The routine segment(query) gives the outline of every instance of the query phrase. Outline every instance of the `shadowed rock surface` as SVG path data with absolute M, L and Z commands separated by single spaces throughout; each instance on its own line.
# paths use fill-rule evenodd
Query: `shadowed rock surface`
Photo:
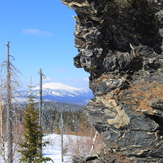
M 83 68 L 90 73 L 90 87 L 94 94 L 94 99 L 87 105 L 87 111 L 91 122 L 96 128 L 98 132 L 102 134 L 104 143 L 104 148 L 99 157 L 101 162 L 110 163 L 114 162 L 121 163 L 159 163 L 163 162 L 163 74 L 163 47 L 162 43 L 163 31 L 163 0 L 62 0 L 63 3 L 75 11 L 77 15 L 74 17 L 76 21 L 75 32 L 75 44 L 79 53 L 74 59 L 75 66 L 79 68 Z

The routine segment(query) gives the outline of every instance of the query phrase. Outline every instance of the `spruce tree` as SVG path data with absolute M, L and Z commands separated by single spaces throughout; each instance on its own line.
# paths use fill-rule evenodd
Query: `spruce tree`
M 21 149 L 19 151 L 21 155 L 20 162 L 27 163 L 39 163 L 43 162 L 52 161 L 51 158 L 46 157 L 42 157 L 41 153 L 40 152 L 41 146 L 45 146 L 47 144 L 46 142 L 44 143 L 41 142 L 43 135 L 42 131 L 40 131 L 40 127 L 38 123 L 39 119 L 39 115 L 37 110 L 35 109 L 34 105 L 35 105 L 34 101 L 34 97 L 32 94 L 32 88 L 33 87 L 29 86 L 30 90 L 30 95 L 28 96 L 29 102 L 24 114 L 23 118 L 23 122 L 22 124 L 24 128 L 23 137 L 23 138 L 19 144 L 19 145 Z

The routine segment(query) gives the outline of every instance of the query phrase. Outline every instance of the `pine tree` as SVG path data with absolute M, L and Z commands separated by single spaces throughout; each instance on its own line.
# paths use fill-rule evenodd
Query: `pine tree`
M 45 146 L 47 144 L 46 142 L 44 143 L 41 142 L 43 135 L 42 131 L 40 131 L 40 127 L 38 123 L 39 117 L 38 111 L 35 109 L 34 104 L 35 106 L 34 100 L 34 96 L 32 96 L 32 91 L 31 86 L 29 86 L 30 90 L 30 95 L 28 96 L 29 100 L 29 102 L 24 114 L 23 118 L 23 122 L 22 124 L 24 128 L 23 138 L 19 144 L 19 145 L 21 149 L 19 151 L 21 155 L 20 162 L 27 163 L 38 163 L 50 161 L 54 162 L 49 158 L 47 157 L 45 158 L 44 156 L 43 158 L 40 152 L 41 146 Z

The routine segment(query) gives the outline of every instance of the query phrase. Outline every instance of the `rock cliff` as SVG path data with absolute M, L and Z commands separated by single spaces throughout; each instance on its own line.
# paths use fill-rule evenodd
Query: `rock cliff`
M 159 163 L 163 162 L 163 47 L 162 43 L 163 33 L 163 0 L 62 0 L 63 3 L 75 11 L 77 15 L 74 17 L 76 21 L 75 32 L 75 45 L 79 53 L 74 59 L 74 63 L 77 68 L 83 68 L 90 73 L 90 87 L 94 93 L 94 97 L 87 107 L 87 111 L 91 121 L 98 131 L 102 134 L 104 143 L 104 148 L 100 155 L 101 161 L 107 163 L 117 162 L 118 163 Z

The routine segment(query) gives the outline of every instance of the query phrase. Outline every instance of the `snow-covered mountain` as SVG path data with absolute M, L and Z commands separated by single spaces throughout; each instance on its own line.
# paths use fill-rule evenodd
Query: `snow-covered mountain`
M 77 88 L 62 84 L 63 83 L 45 83 L 47 84 L 43 84 L 42 89 L 42 94 L 43 100 L 50 101 L 55 101 L 67 103 L 84 104 L 84 105 L 87 104 L 90 99 L 93 98 L 93 94 L 92 94 L 91 90 L 89 90 L 81 88 Z M 25 91 L 20 91 L 20 94 L 17 94 L 16 97 L 17 101 L 26 101 L 27 99 L 28 94 L 29 96 L 29 91 L 27 90 L 23 90 Z M 36 98 L 37 101 L 39 98 L 39 92 L 40 90 L 39 86 L 35 88 L 33 88 L 33 94 Z

